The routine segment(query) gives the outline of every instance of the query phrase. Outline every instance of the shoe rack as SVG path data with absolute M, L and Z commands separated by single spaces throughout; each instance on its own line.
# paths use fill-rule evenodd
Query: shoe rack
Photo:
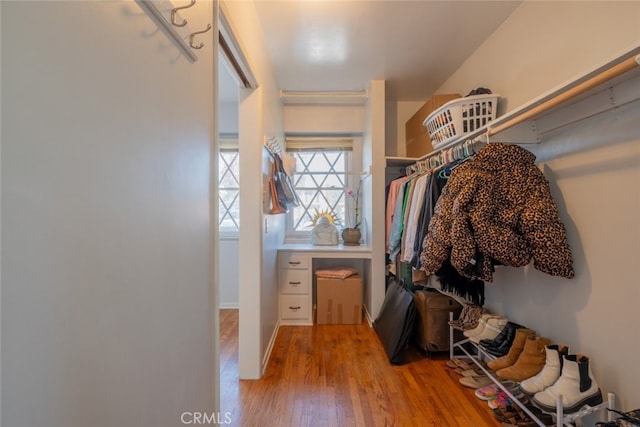
M 512 401 L 516 404 L 540 427 L 547 427 L 544 423 L 530 411 L 528 407 L 517 398 L 514 395 L 509 389 L 503 385 L 501 381 L 489 372 L 481 362 L 484 360 L 494 360 L 496 357 L 488 353 L 479 345 L 472 342 L 467 338 L 454 342 L 454 329 L 450 325 L 449 329 L 450 349 L 450 359 L 466 357 L 473 361 L 484 374 L 503 391 L 507 394 Z M 615 403 L 615 395 L 612 393 L 608 393 L 607 400 L 600 404 L 595 406 L 586 405 L 577 412 L 565 415 L 563 412 L 563 406 L 562 395 L 558 396 L 556 403 L 556 413 L 551 415 L 555 416 L 556 423 L 557 427 L 570 426 L 574 426 L 573 422 L 593 413 L 607 408 L 614 409 Z M 613 421 L 612 412 L 608 412 L 608 421 Z M 470 351 L 464 346 L 471 346 L 474 351 Z M 453 313 L 450 313 L 449 320 L 453 321 Z M 456 352 L 458 349 L 463 355 Z

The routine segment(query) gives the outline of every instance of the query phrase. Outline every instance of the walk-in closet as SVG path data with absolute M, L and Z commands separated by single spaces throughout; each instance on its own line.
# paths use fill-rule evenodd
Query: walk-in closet
M 565 227 L 561 220 L 547 181 L 539 170 L 532 169 L 537 155 L 546 163 L 558 158 L 589 150 L 588 141 L 566 143 L 563 139 L 578 129 L 599 127 L 600 139 L 615 129 L 633 132 L 635 114 L 640 93 L 640 49 L 633 49 L 572 80 L 565 83 L 475 130 L 459 136 L 452 135 L 439 149 L 418 159 L 387 158 L 387 176 L 397 173 L 401 177 L 390 180 L 387 201 L 387 227 L 387 252 L 392 273 L 413 290 L 421 283 L 436 288 L 478 309 L 485 305 L 485 288 L 490 289 L 501 270 L 524 267 L 566 279 L 575 278 L 574 262 Z M 544 366 L 518 377 L 505 370 L 495 372 L 496 356 L 506 356 L 506 352 L 492 352 L 492 340 L 512 327 L 514 331 L 524 327 L 507 321 L 505 316 L 493 316 L 502 319 L 494 334 L 473 333 L 479 326 L 469 327 L 464 336 L 455 340 L 455 330 L 450 328 L 450 359 L 455 362 L 460 359 L 475 361 L 480 371 L 475 372 L 477 389 L 482 390 L 479 378 L 488 378 L 527 414 L 522 416 L 540 425 L 567 425 L 604 408 L 615 409 L 615 395 L 611 392 L 604 396 L 595 385 L 585 399 L 577 398 L 571 403 L 569 387 L 564 384 L 547 397 L 541 393 L 539 399 L 549 398 L 545 411 L 555 413 L 553 421 L 547 413 L 532 413 L 533 407 L 520 402 L 529 400 L 513 384 L 534 376 Z M 501 219 L 502 209 L 518 219 L 507 229 L 509 218 Z M 509 196 L 509 190 L 502 189 L 505 180 L 521 194 Z M 515 230 L 531 247 L 525 248 L 510 233 Z M 435 281 L 419 275 L 421 271 L 438 277 Z M 591 368 L 584 367 L 591 377 L 585 381 L 595 382 Z M 423 231 L 424 215 L 429 223 L 428 233 Z M 537 338 L 541 344 L 552 345 L 548 338 Z M 490 219 L 479 213 L 491 209 Z M 494 293 L 486 302 L 493 307 L 491 298 L 501 298 Z M 523 172 L 524 164 L 529 164 L 530 173 Z M 529 326 L 533 327 L 539 322 L 536 316 Z M 590 144 L 602 144 L 595 136 Z M 469 96 L 467 103 L 474 103 L 474 96 Z M 480 322 L 486 322 L 491 316 L 485 315 Z M 451 312 L 450 323 L 457 324 Z M 483 196 L 484 191 L 490 191 L 491 197 Z M 558 337 L 559 343 L 570 340 Z M 477 109 L 482 101 L 475 99 Z M 447 108 L 456 108 L 450 101 Z M 583 364 L 588 358 L 582 353 Z M 457 173 L 452 171 L 464 164 Z
M 615 427 L 640 424 L 638 305 L 640 290 L 636 269 L 640 247 L 640 1 L 421 1 L 121 0 L 117 1 L 0 1 L 1 68 L 0 201 L 0 427 L 172 427 L 197 424 L 244 426 Z

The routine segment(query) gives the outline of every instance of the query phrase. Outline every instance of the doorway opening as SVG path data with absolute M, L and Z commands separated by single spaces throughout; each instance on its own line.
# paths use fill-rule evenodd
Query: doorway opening
M 238 404 L 239 372 L 239 323 L 240 301 L 239 294 L 240 226 L 240 194 L 241 190 L 240 151 L 240 89 L 255 89 L 257 84 L 238 42 L 232 31 L 221 7 L 219 11 L 218 58 L 218 150 L 217 156 L 218 166 L 218 244 L 217 258 L 218 272 L 219 329 L 220 405 L 221 413 L 234 412 Z

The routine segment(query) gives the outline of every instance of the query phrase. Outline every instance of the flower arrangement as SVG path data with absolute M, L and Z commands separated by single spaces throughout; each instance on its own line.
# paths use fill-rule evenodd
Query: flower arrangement
M 353 217 L 354 219 L 353 223 L 354 225 L 350 228 L 358 229 L 361 223 L 359 217 L 359 210 L 360 188 L 359 183 L 355 190 L 351 188 L 346 188 L 345 191 L 346 196 L 350 197 L 354 200 L 353 207 L 354 213 Z

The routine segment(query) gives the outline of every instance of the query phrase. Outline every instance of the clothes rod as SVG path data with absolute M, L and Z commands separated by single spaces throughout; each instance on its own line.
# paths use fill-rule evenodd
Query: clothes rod
M 484 147 L 484 142 L 478 139 L 468 139 L 459 141 L 449 146 L 444 147 L 430 153 L 419 159 L 418 161 L 426 161 L 432 158 L 437 156 L 441 158 L 445 153 L 460 149 L 460 147 L 464 147 L 466 144 L 473 152 L 477 148 L 476 145 L 480 147 Z
M 185 41 L 181 37 L 170 22 L 166 20 L 160 11 L 156 6 L 152 0 L 138 0 L 141 4 L 145 6 L 150 13 L 151 13 L 167 32 L 169 36 L 175 40 L 179 47 L 192 61 L 196 61 L 198 58 Z
M 625 73 L 632 70 L 640 65 L 640 55 L 636 55 L 625 60 L 611 67 L 558 95 L 525 112 L 494 127 L 487 130 L 486 136 L 489 137 L 495 135 L 551 109 L 581 94 Z

